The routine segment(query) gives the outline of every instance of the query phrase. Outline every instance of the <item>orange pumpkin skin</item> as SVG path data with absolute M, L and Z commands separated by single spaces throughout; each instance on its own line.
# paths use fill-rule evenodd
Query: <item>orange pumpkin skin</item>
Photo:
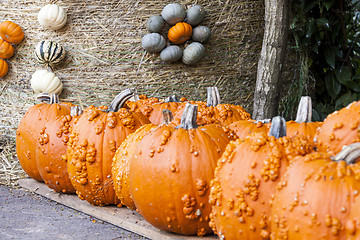
M 0 58 L 5 59 L 7 59 L 13 56 L 14 53 L 14 49 L 12 45 L 6 42 L 1 39 L 0 40 Z
M 75 193 L 75 188 L 73 187 L 68 174 L 66 158 L 67 144 L 69 140 L 70 128 L 77 120 L 79 116 L 63 115 L 53 121 L 50 121 L 46 123 L 41 131 L 38 140 L 37 148 L 38 154 L 37 163 L 41 177 L 47 186 L 57 192 L 68 193 Z
M 290 121 L 286 122 L 287 129 L 287 133 L 286 135 L 290 137 L 297 136 L 306 136 L 306 137 L 310 142 L 312 145 L 316 145 L 315 144 L 313 140 L 315 136 L 316 132 L 316 131 L 322 124 L 322 122 L 303 122 L 299 123 L 295 121 Z
M 207 106 L 207 102 L 197 101 L 188 101 L 193 104 L 198 105 L 197 122 L 198 125 L 202 125 L 214 123 L 226 125 L 227 126 L 231 124 L 236 121 L 243 120 L 250 120 L 250 114 L 245 111 L 241 106 L 229 104 L 219 104 L 215 106 Z M 185 105 L 180 105 L 178 111 L 174 114 L 174 118 L 173 122 L 178 125 L 180 124 L 181 117 L 184 111 Z
M 318 151 L 324 151 L 334 155 L 341 151 L 343 145 L 347 145 L 351 144 L 355 142 L 360 142 L 360 132 L 358 131 L 360 124 L 360 101 L 358 101 L 350 104 L 346 107 L 327 116 L 323 122 L 322 126 L 318 128 L 317 132 L 315 136 L 315 141 Z
M 63 103 L 59 104 L 57 103 L 49 104 L 45 103 L 41 103 L 30 107 L 21 120 L 19 124 L 18 128 L 16 132 L 16 150 L 17 156 L 22 167 L 25 172 L 32 178 L 38 181 L 43 181 L 43 180 L 39 172 L 39 167 L 37 161 L 39 155 L 39 151 L 36 151 L 38 139 L 39 138 L 44 126 L 48 122 L 53 122 L 61 116 L 70 114 L 70 111 L 72 104 L 67 103 Z
M 0 59 L 0 77 L 4 77 L 8 72 L 8 65 L 6 61 L 2 59 Z
M 211 183 L 210 203 L 213 205 L 210 225 L 221 239 L 269 239 L 270 235 L 270 214 L 271 209 L 269 203 L 270 198 L 273 194 L 277 185 L 289 164 L 296 156 L 304 154 L 311 151 L 305 138 L 297 138 L 293 140 L 287 137 L 276 139 L 264 132 L 251 134 L 244 139 L 239 139 L 228 144 L 224 153 L 218 161 L 214 178 Z
M 21 28 L 20 26 L 13 22 L 9 21 L 5 21 L 0 24 L 0 37 L 5 41 L 9 43 L 18 44 L 24 39 L 24 33 Z
M 255 123 L 254 121 L 250 120 L 238 120 L 240 121 L 233 122 L 233 123 L 229 125 L 229 128 L 234 131 L 239 138 L 240 139 L 245 138 L 245 137 L 254 133 L 262 132 L 266 132 L 266 134 L 269 130 L 269 125 L 267 125 L 261 122 L 260 121 Z
M 171 42 L 175 44 L 179 44 L 183 43 L 192 37 L 192 28 L 190 24 L 183 22 L 179 22 L 169 29 L 168 34 L 168 38 Z
M 348 165 L 343 161 L 338 162 L 333 162 L 330 158 L 331 154 L 323 153 L 312 153 L 305 156 L 294 162 L 285 174 L 278 186 L 272 202 L 272 211 L 271 224 L 272 234 L 271 239 L 310 239 L 315 240 L 319 239 L 340 240 L 360 239 L 360 230 L 359 211 L 355 212 L 353 206 L 359 207 L 360 179 L 358 164 Z M 358 215 L 351 218 L 351 214 Z
M 162 102 L 161 100 L 155 97 L 153 97 L 149 98 L 144 95 L 139 95 L 139 100 L 135 101 L 126 101 L 125 107 L 129 109 L 133 112 L 141 113 L 148 117 L 150 114 L 153 108 L 149 107 L 153 104 Z
M 67 155 L 67 164 L 69 176 L 79 198 L 87 201 L 93 205 L 97 205 L 101 206 L 105 205 L 120 204 L 119 200 L 116 196 L 113 185 L 113 180 L 111 176 L 111 172 L 112 160 L 116 151 L 126 136 L 133 132 L 142 125 L 150 122 L 144 115 L 131 112 L 127 109 L 121 108 L 116 112 L 106 112 L 107 107 L 101 106 L 98 108 L 90 105 L 83 113 L 72 127 L 68 144 Z
M 209 186 L 217 160 L 221 155 L 227 144 L 232 138 L 226 131 L 230 130 L 217 124 L 211 124 L 187 130 L 169 125 L 161 125 L 150 130 L 148 134 L 144 135 L 129 165 L 130 191 L 136 207 L 139 212 L 149 223 L 162 230 L 185 235 L 203 235 L 212 233 L 209 223 L 209 215 L 212 208 L 208 202 Z
M 149 132 L 149 131 L 157 126 L 153 124 L 146 124 L 139 128 L 133 133 L 127 136 L 120 146 L 117 150 L 113 159 L 111 171 L 116 195 L 119 199 L 122 205 L 124 205 L 133 210 L 137 209 L 136 208 L 129 190 L 129 162 L 134 155 L 136 149 L 143 136 Z

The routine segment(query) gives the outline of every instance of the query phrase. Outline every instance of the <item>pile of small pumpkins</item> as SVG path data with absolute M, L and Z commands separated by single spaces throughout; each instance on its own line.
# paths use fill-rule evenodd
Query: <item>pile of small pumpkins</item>
M 360 155 L 359 137 L 360 102 L 356 102 L 330 115 L 322 122 L 311 122 L 311 99 L 305 96 L 300 103 L 297 121 L 286 121 L 280 117 L 275 117 L 270 121 L 254 121 L 240 105 L 220 104 L 220 96 L 216 87 L 210 87 L 207 101 L 190 101 L 183 97 L 179 101 L 175 95 L 164 99 L 135 94 L 131 89 L 125 90 L 115 97 L 109 106 L 90 106 L 82 111 L 79 107 L 67 102 L 60 103 L 57 95 L 40 94 L 38 98 L 43 102 L 32 106 L 26 113 L 20 123 L 16 135 L 17 156 L 25 172 L 34 179 L 43 182 L 58 193 L 76 193 L 80 198 L 98 206 L 113 205 L 124 206 L 137 211 L 150 223 L 160 229 L 178 234 L 203 236 L 214 232 L 222 239 L 304 239 L 356 239 L 360 236 L 360 166 L 356 163 Z
M 4 77 L 8 72 L 8 65 L 5 59 L 7 59 L 11 58 L 14 54 L 14 46 L 12 45 L 19 44 L 24 38 L 24 33 L 19 25 L 11 21 L 5 21 L 0 24 L 0 38 L 1 36 L 0 43 L 0 77 Z
M 150 17 L 146 23 L 146 28 L 150 33 L 146 34 L 141 40 L 143 48 L 150 53 L 156 53 L 160 52 L 160 57 L 163 62 L 176 62 L 181 59 L 184 64 L 191 65 L 195 64 L 206 54 L 206 49 L 202 43 L 208 41 L 211 35 L 211 31 L 208 27 L 199 25 L 204 18 L 206 13 L 203 7 L 199 5 L 193 5 L 186 10 L 183 6 L 178 3 L 170 3 L 164 7 L 160 15 L 154 15 Z M 171 26 L 167 32 L 167 38 L 171 44 L 167 45 L 167 39 L 162 35 L 162 31 L 165 29 L 165 25 Z M 182 44 L 191 39 L 192 41 L 184 49 L 178 45 Z

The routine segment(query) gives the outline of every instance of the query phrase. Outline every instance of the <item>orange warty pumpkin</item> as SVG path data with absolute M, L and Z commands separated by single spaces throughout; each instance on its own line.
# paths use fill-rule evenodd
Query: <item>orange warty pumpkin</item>
M 150 223 L 159 229 L 185 235 L 203 235 L 212 233 L 209 223 L 209 215 L 212 208 L 208 202 L 209 188 L 216 162 L 229 142 L 235 134 L 230 135 L 231 131 L 227 128 L 218 124 L 211 124 L 197 127 L 196 122 L 196 105 L 187 104 L 180 126 L 168 125 L 164 124 L 152 129 L 145 134 L 139 142 L 133 158 L 129 162 L 130 192 L 136 207 L 140 214 Z
M 13 22 L 9 21 L 5 21 L 0 24 L 0 37 L 5 41 L 9 43 L 18 44 L 24 39 L 24 34 L 20 26 Z
M 303 136 L 307 137 L 311 144 L 316 145 L 313 141 L 316 131 L 322 124 L 321 122 L 311 122 L 312 114 L 312 102 L 310 97 L 308 96 L 303 96 L 300 101 L 298 108 L 296 119 L 295 121 L 287 121 L 287 136 L 291 137 L 294 136 Z
M 341 152 L 336 156 L 323 152 L 312 153 L 300 158 L 290 166 L 277 186 L 275 194 L 272 200 L 272 207 L 271 224 L 272 234 L 271 239 L 287 239 L 296 240 L 305 239 L 318 240 L 323 239 L 332 240 L 339 239 L 354 240 L 360 238 L 360 220 L 359 216 L 360 204 L 360 165 L 355 163 L 360 159 L 360 151 L 359 144 L 355 149 L 345 154 Z
M 128 135 L 117 150 L 114 157 L 112 164 L 112 176 L 116 195 L 119 199 L 122 205 L 124 205 L 133 210 L 137 209 L 136 208 L 129 190 L 129 162 L 132 158 L 138 145 L 141 140 L 143 135 L 147 134 L 152 128 L 157 126 L 153 124 L 146 124 L 139 128 L 133 133 Z
M 40 152 L 36 150 L 37 143 L 42 131 L 44 126 L 48 122 L 53 122 L 60 117 L 68 114 L 69 116 L 72 104 L 68 103 L 59 103 L 58 98 L 55 94 L 51 96 L 43 94 L 38 97 L 41 100 L 45 100 L 50 102 L 37 104 L 29 108 L 21 120 L 19 124 L 18 128 L 16 132 L 16 150 L 17 156 L 22 167 L 25 172 L 32 178 L 38 181 L 43 181 L 43 180 L 39 172 L 39 167 L 37 161 Z
M 171 42 L 175 44 L 179 44 L 183 43 L 192 37 L 192 28 L 190 24 L 183 22 L 179 22 L 169 29 L 168 34 L 168 38 Z
M 115 193 L 111 173 L 112 160 L 117 149 L 129 134 L 134 132 L 139 127 L 150 122 L 143 114 L 132 112 L 127 109 L 122 107 L 127 99 L 129 99 L 133 94 L 130 90 L 126 90 L 117 95 L 109 107 L 103 106 L 98 107 L 92 106 L 86 108 L 75 124 L 72 126 L 69 139 L 67 153 L 66 157 L 69 177 L 80 199 L 85 200 L 94 205 L 104 206 L 103 205 L 119 204 L 120 202 Z
M 286 169 L 296 156 L 305 154 L 311 150 L 306 139 L 302 137 L 294 140 L 288 137 L 284 137 L 286 130 L 285 120 L 277 117 L 272 120 L 270 131 L 270 137 L 266 132 L 255 133 L 246 137 L 245 139 L 239 139 L 228 144 L 224 153 L 218 161 L 214 178 L 211 183 L 210 203 L 213 205 L 210 225 L 221 239 L 269 239 L 270 235 L 270 214 L 271 208 L 269 204 L 270 197 L 274 194 L 277 183 L 280 182 L 281 176 L 285 173 Z
M 0 77 L 3 77 L 7 74 L 8 70 L 8 66 L 7 62 L 3 59 L 0 59 Z
M 198 105 L 197 124 L 201 125 L 213 123 L 222 124 L 227 126 L 236 121 L 243 120 L 250 120 L 250 114 L 245 111 L 244 108 L 238 105 L 226 104 L 220 104 L 220 96 L 217 87 L 207 87 L 207 102 L 197 101 L 188 101 L 192 104 Z M 177 111 L 174 115 L 174 123 L 178 125 L 180 122 L 181 117 L 184 110 L 184 105 L 180 105 Z
M 2 40 L 1 38 L 0 41 L 0 58 L 5 59 L 7 59 L 13 56 L 14 52 L 14 49 L 12 45 L 7 42 Z
M 343 145 L 348 145 L 356 142 L 360 142 L 360 134 L 359 130 L 360 122 L 360 101 L 356 101 L 341 109 L 327 116 L 323 122 L 322 126 L 318 130 L 315 136 L 315 141 L 318 151 L 324 151 L 334 155 L 341 151 Z
M 269 130 L 269 125 L 265 124 L 261 121 L 245 120 L 238 120 L 240 121 L 233 122 L 233 123 L 229 125 L 229 128 L 234 131 L 239 138 L 240 139 L 245 138 L 245 137 L 254 133 L 263 132 L 267 133 Z
M 75 190 L 70 180 L 67 170 L 67 164 L 66 159 L 62 156 L 66 154 L 67 148 L 67 143 L 69 140 L 70 127 L 76 122 L 81 112 L 80 108 L 77 106 L 73 106 L 69 115 L 63 115 L 52 121 L 49 121 L 44 124 L 39 137 L 37 147 L 38 155 L 36 160 L 40 175 L 47 186 L 57 192 L 68 193 L 75 193 Z

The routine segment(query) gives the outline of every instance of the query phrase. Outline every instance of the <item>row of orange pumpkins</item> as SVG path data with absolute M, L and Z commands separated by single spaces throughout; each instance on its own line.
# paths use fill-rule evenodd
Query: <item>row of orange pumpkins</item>
M 44 181 L 46 185 L 58 192 L 75 193 L 82 199 L 99 206 L 114 204 L 136 210 L 150 223 L 160 229 L 178 234 L 203 236 L 214 232 L 222 239 L 305 239 L 337 239 L 341 238 L 356 239 L 360 234 L 360 214 L 358 194 L 360 190 L 359 169 L 356 161 L 359 156 L 359 147 L 353 142 L 359 142 L 360 101 L 330 115 L 322 122 L 308 122 L 311 111 L 311 98 L 302 98 L 299 113 L 304 112 L 307 117 L 287 122 L 278 116 L 269 123 L 265 121 L 254 121 L 240 105 L 221 104 L 218 89 L 212 86 L 208 91 L 208 102 L 190 101 L 184 98 L 178 100 L 173 96 L 165 100 L 134 95 L 133 91 L 128 89 L 116 96 L 109 106 L 89 106 L 82 112 L 79 107 L 69 103 L 60 103 L 56 95 L 40 94 L 39 99 L 45 102 L 33 106 L 26 113 L 20 123 L 16 135 L 16 147 L 18 159 L 25 172 L 35 180 Z M 352 146 L 342 150 L 343 145 Z

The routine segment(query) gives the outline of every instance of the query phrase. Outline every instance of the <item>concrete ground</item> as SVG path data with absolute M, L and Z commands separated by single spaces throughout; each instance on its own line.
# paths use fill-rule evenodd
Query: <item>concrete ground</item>
M 29 240 L 45 240 L 49 239 L 53 240 L 62 239 L 70 240 L 74 239 L 78 240 L 82 239 L 93 240 L 134 239 L 148 239 L 112 225 L 70 208 L 33 193 L 22 188 L 15 189 L 0 185 L 0 240 L 14 239 Z

